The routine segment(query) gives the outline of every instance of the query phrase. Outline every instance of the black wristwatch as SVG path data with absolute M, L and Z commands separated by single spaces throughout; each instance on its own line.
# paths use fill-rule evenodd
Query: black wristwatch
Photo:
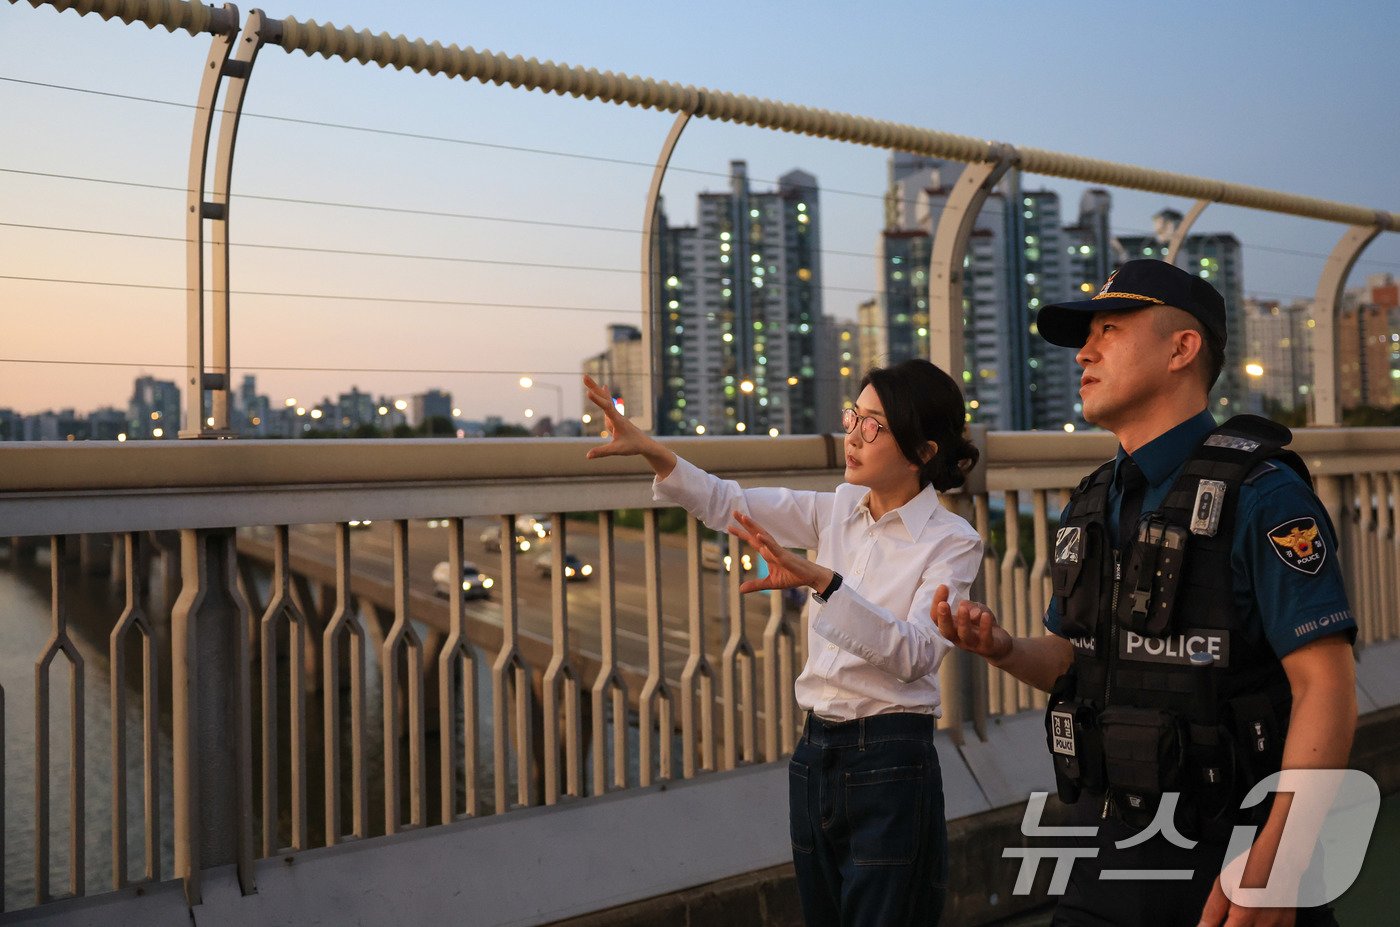
M 843 581 L 842 575 L 833 570 L 833 577 L 826 589 L 819 592 L 814 591 L 815 598 L 822 603 L 826 603 L 829 599 L 840 587 Z

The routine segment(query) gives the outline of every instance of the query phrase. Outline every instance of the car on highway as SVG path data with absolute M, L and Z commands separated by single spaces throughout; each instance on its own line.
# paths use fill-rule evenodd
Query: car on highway
M 587 580 L 593 573 L 594 569 L 592 565 L 582 561 L 574 554 L 564 553 L 564 565 L 565 579 L 570 582 Z M 552 576 L 553 556 L 553 551 L 546 551 L 538 556 L 534 562 L 541 577 L 548 577 Z
M 701 548 L 703 569 L 719 571 L 722 565 L 725 572 L 732 572 L 732 561 L 728 549 L 728 538 L 712 538 L 702 542 Z M 744 574 L 752 572 L 757 565 L 759 571 L 759 579 L 767 575 L 766 563 L 744 543 L 741 547 L 741 569 Z
M 501 529 L 500 524 L 489 526 L 482 531 L 479 538 L 481 544 L 489 551 L 501 552 Z M 517 530 L 515 537 L 515 543 L 518 550 L 522 552 L 529 552 L 532 548 L 537 549 L 545 543 L 547 535 L 541 536 L 532 531 L 528 535 Z
M 464 599 L 482 599 L 489 598 L 494 584 L 493 578 L 481 572 L 477 565 L 470 561 L 463 561 L 459 575 L 454 581 L 460 582 Z M 454 580 L 450 561 L 442 561 L 435 566 L 432 576 L 437 594 L 446 598 L 450 593 Z
M 516 534 L 528 538 L 535 538 L 543 540 L 549 537 L 552 532 L 552 521 L 547 515 L 518 515 L 515 522 Z

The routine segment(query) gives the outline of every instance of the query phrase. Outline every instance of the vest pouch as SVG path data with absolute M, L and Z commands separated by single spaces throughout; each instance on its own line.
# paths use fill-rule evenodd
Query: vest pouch
M 1246 788 L 1277 771 L 1281 765 L 1284 734 L 1280 727 L 1274 705 L 1267 693 L 1256 692 L 1233 698 L 1228 705 L 1233 723 L 1237 761 L 1241 787 Z
M 1057 679 L 1049 696 L 1045 718 L 1046 739 L 1055 772 L 1058 797 L 1068 805 L 1077 802 L 1083 789 L 1100 793 L 1104 786 L 1102 740 L 1093 703 L 1076 697 L 1078 685 L 1078 668 L 1071 665 L 1071 669 Z
M 1057 534 L 1054 561 L 1051 568 L 1052 591 L 1062 618 L 1060 631 L 1066 637 L 1091 637 L 1095 635 L 1100 614 L 1105 613 L 1111 590 L 1111 565 L 1102 525 L 1092 522 L 1082 525 L 1062 527 Z
M 1180 789 L 1184 764 L 1184 734 L 1182 720 L 1170 712 L 1122 706 L 1109 706 L 1100 717 L 1106 773 L 1119 817 L 1131 826 L 1144 827 L 1151 822 L 1163 793 Z
M 1184 558 L 1188 533 L 1185 528 L 1167 523 L 1162 515 L 1154 513 L 1140 520 L 1134 542 L 1130 545 L 1123 568 L 1116 618 L 1119 626 L 1138 634 L 1155 638 L 1165 636 L 1172 628 L 1172 619 L 1178 592 L 1182 584 Z

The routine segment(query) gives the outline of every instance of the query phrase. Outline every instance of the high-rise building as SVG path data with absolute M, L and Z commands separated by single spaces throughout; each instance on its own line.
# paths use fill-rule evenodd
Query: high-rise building
M 337 402 L 336 415 L 338 427 L 349 430 L 366 425 L 376 425 L 378 418 L 377 405 L 372 394 L 359 391 L 357 386 L 352 386 L 350 390 L 339 395 Z M 448 414 L 450 418 L 451 402 L 449 395 L 448 404 Z
M 963 284 L 964 370 L 949 372 L 961 379 L 971 418 L 995 429 L 1060 428 L 1080 420 L 1077 407 L 1077 372 L 1070 354 L 1034 338 L 1034 316 L 1042 304 L 1069 298 L 1074 271 L 1068 251 L 1071 239 L 1077 248 L 1086 240 L 1103 249 L 1093 230 L 1107 221 L 1107 195 L 1095 201 L 1103 220 L 1077 235 L 1062 227 L 1058 195 L 1048 190 L 1022 190 L 1019 172 L 1012 171 L 998 184 L 975 219 L 965 257 Z M 878 291 L 874 306 L 861 307 L 860 336 L 880 364 L 929 355 L 928 270 L 933 234 L 964 165 L 896 152 L 889 162 L 886 226 L 877 244 Z
M 822 316 L 819 199 L 816 177 L 797 169 L 781 176 L 776 191 L 752 190 L 744 161 L 733 161 L 728 191 L 699 194 L 694 227 L 659 226 L 660 252 L 658 280 L 661 310 L 658 344 L 660 379 L 657 431 L 661 433 L 811 433 L 817 430 L 817 384 L 828 375 L 818 349 Z
M 256 376 L 252 374 L 245 374 L 242 379 L 231 410 L 231 423 L 234 429 L 241 434 L 256 437 L 264 437 L 280 433 L 275 427 L 272 420 L 276 417 L 269 397 L 258 392 Z
M 119 436 L 127 432 L 128 423 L 126 411 L 108 406 L 100 408 L 89 414 L 87 421 L 87 436 L 90 440 L 117 441 Z
M 1344 409 L 1361 407 L 1392 408 L 1400 398 L 1400 288 L 1392 274 L 1370 274 L 1363 285 L 1346 291 L 1337 326 L 1337 360 L 1339 367 L 1341 404 Z
M 878 297 L 866 300 L 860 303 L 857 308 L 856 340 L 857 344 L 856 356 L 859 368 L 863 371 L 875 366 L 882 366 L 888 356 L 884 346 L 884 334 L 886 330 L 883 320 L 883 312 Z
M 1231 415 L 1244 394 L 1243 345 L 1238 335 L 1244 331 L 1243 265 L 1240 244 L 1232 233 L 1220 232 L 1187 235 L 1176 261 L 1176 265 L 1209 281 L 1224 298 L 1229 336 L 1221 375 L 1211 395 L 1212 410 L 1225 417 Z M 1169 242 L 1182 220 L 1182 214 L 1166 208 L 1153 217 L 1153 235 L 1119 236 L 1117 240 L 1119 263 L 1138 258 L 1166 259 Z
M 1365 405 L 1389 410 L 1400 398 L 1400 316 L 1400 286 L 1390 273 L 1372 273 L 1361 286 L 1351 288 L 1345 293 L 1337 321 L 1337 366 L 1341 381 L 1341 407 L 1346 410 Z
M 1244 301 L 1242 358 L 1247 392 L 1243 399 L 1243 410 L 1271 416 L 1286 415 L 1307 404 L 1312 381 L 1311 336 L 1313 322 L 1311 305 L 1306 300 L 1283 304 L 1277 301 L 1249 298 Z
M 89 427 L 87 421 L 79 417 L 75 410 L 70 408 L 57 411 L 50 410 L 24 418 L 24 441 L 49 441 L 47 442 L 85 440 L 89 437 Z
M 882 232 L 877 242 L 878 287 L 875 300 L 878 311 L 866 322 L 870 340 L 869 364 L 883 366 L 909 358 L 929 356 L 929 331 L 927 274 L 929 270 L 931 234 L 926 228 L 888 228 Z
M 610 390 L 612 397 L 626 415 L 629 402 L 635 406 L 643 403 L 645 378 L 642 332 L 634 326 L 616 324 L 608 326 L 608 348 L 583 362 L 583 372 Z M 585 395 L 583 405 L 588 419 L 583 424 L 583 434 L 598 435 L 604 427 L 605 421 Z M 658 433 L 676 433 L 663 431 L 658 428 Z
M 410 397 L 408 410 L 410 426 L 420 427 L 435 419 L 444 419 L 451 423 L 453 406 L 451 394 L 442 390 L 432 389 Z
M 865 373 L 860 364 L 856 323 L 824 315 L 822 320 L 819 356 L 826 359 L 824 365 L 831 373 L 817 382 L 816 432 L 833 433 L 839 431 L 840 410 L 853 405 L 859 393 L 859 383 Z
M 0 441 L 14 441 L 23 440 L 23 427 L 24 417 L 12 409 L 6 408 L 0 408 Z
M 133 394 L 128 406 L 129 427 L 127 432 L 130 439 L 177 439 L 180 426 L 181 403 L 179 386 L 175 383 L 146 376 L 137 379 L 134 384 Z

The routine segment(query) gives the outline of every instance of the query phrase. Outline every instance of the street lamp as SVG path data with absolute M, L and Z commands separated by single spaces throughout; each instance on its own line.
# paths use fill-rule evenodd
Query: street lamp
M 527 390 L 537 387 L 552 390 L 556 393 L 557 405 L 557 414 L 554 427 L 558 429 L 561 425 L 563 420 L 562 401 L 562 388 L 558 385 L 536 381 L 528 375 L 520 378 L 518 382 L 521 388 Z

